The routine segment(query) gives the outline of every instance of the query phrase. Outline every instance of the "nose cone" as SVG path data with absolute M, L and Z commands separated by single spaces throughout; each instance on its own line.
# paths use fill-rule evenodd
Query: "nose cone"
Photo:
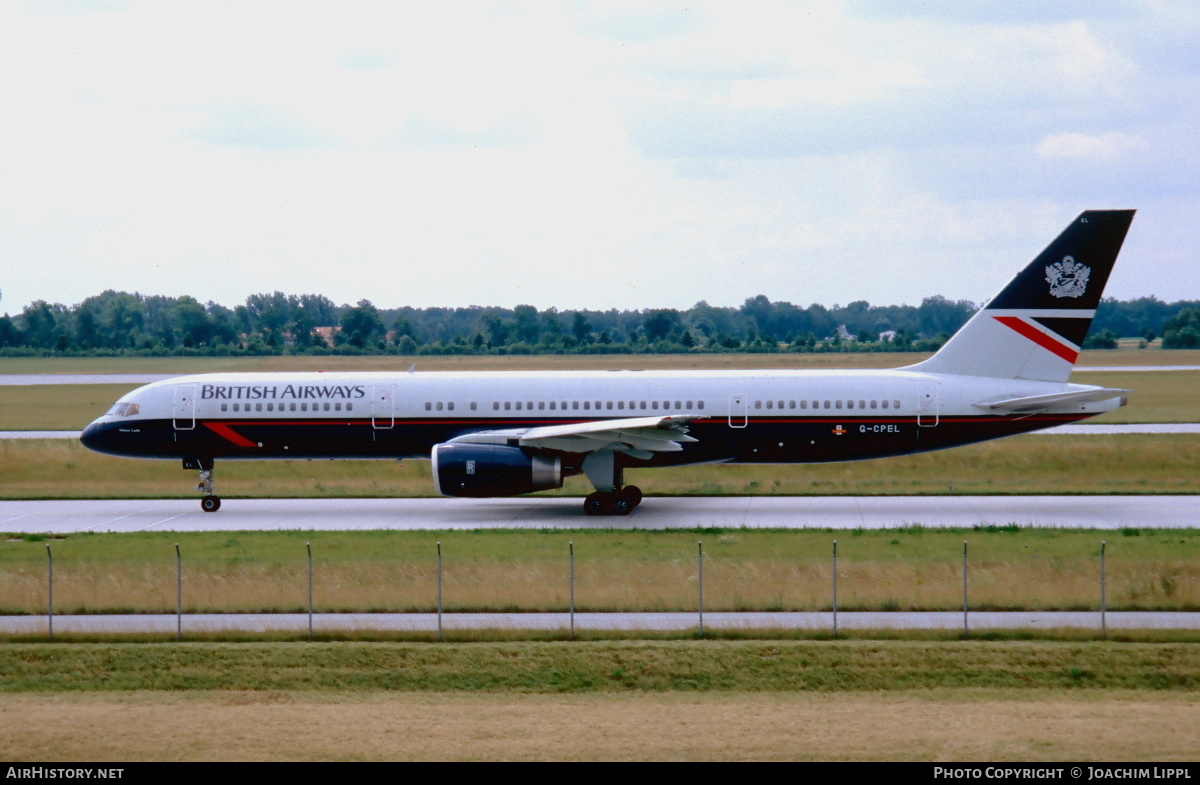
M 82 431 L 80 438 L 81 443 L 87 448 L 97 452 L 115 454 L 116 452 L 112 443 L 112 434 L 113 424 L 95 420 Z

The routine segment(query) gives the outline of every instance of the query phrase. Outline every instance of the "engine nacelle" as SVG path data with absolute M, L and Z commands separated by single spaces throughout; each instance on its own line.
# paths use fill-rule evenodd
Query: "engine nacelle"
M 518 495 L 541 490 L 563 487 L 561 458 L 528 453 L 520 447 L 502 445 L 441 443 L 435 446 L 432 452 L 432 470 L 435 487 L 442 495 L 466 497 L 497 497 Z

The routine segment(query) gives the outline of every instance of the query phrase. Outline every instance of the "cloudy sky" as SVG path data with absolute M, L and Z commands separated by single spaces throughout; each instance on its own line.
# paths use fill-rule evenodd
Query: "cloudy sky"
M 108 288 L 237 303 L 253 292 L 322 293 L 341 303 L 367 298 L 382 306 L 532 305 L 595 309 L 735 305 L 756 294 L 799 303 L 916 303 L 930 294 L 984 301 L 1084 208 L 1139 208 L 1108 295 L 1200 299 L 1197 226 L 1200 210 L 1200 5 L 1191 0 L 748 2 L 410 2 L 73 2 L 0 3 L 0 313 L 39 299 L 72 304 Z

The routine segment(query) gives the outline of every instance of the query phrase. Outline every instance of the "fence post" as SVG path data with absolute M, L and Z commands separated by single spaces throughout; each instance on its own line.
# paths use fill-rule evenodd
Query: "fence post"
M 703 561 L 702 542 L 698 542 L 698 613 L 699 635 L 703 636 L 704 632 L 703 621 Z
M 968 548 L 967 541 L 964 541 L 963 546 L 963 631 L 964 638 L 969 637 L 968 614 Z
M 179 544 L 175 542 L 175 547 L 177 558 L 177 633 L 176 640 L 180 642 L 182 631 L 182 583 L 181 556 Z
M 53 563 L 51 547 L 49 543 L 46 543 L 46 547 L 48 562 L 48 638 L 49 642 L 53 642 Z
M 570 636 L 572 640 L 575 638 L 575 624 L 574 620 L 575 614 L 575 590 L 573 541 L 569 541 L 569 575 L 570 597 L 569 601 L 570 623 Z
M 832 632 L 835 639 L 838 637 L 838 632 L 837 615 L 838 611 L 837 596 L 837 540 L 834 540 L 832 554 Z
M 1102 541 L 1100 556 L 1100 590 L 1101 612 L 1102 638 L 1107 638 L 1106 615 L 1106 568 L 1105 559 L 1106 541 Z
M 308 640 L 311 641 L 313 637 L 313 567 L 311 547 L 311 542 L 306 542 L 307 556 L 307 584 L 308 606 Z
M 438 641 L 443 640 L 442 611 L 442 554 L 440 540 L 437 543 L 437 621 Z

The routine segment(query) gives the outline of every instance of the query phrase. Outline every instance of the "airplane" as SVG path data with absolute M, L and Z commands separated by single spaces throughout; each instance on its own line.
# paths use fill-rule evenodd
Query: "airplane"
M 441 495 L 474 498 L 512 496 L 561 487 L 565 477 L 582 474 L 595 486 L 582 505 L 588 515 L 628 515 L 642 500 L 641 489 L 623 482 L 624 469 L 711 463 L 804 464 L 898 456 L 979 442 L 1078 421 L 1126 405 L 1128 391 L 1067 382 L 1135 210 L 1084 211 L 930 358 L 910 366 L 885 370 L 462 372 L 230 373 L 190 375 L 151 383 L 125 395 L 81 433 L 82 444 L 98 452 L 135 458 L 180 460 L 184 469 L 199 471 L 202 510 L 215 513 L 222 504 L 212 485 L 217 460 L 367 459 L 430 459 L 434 486 Z

